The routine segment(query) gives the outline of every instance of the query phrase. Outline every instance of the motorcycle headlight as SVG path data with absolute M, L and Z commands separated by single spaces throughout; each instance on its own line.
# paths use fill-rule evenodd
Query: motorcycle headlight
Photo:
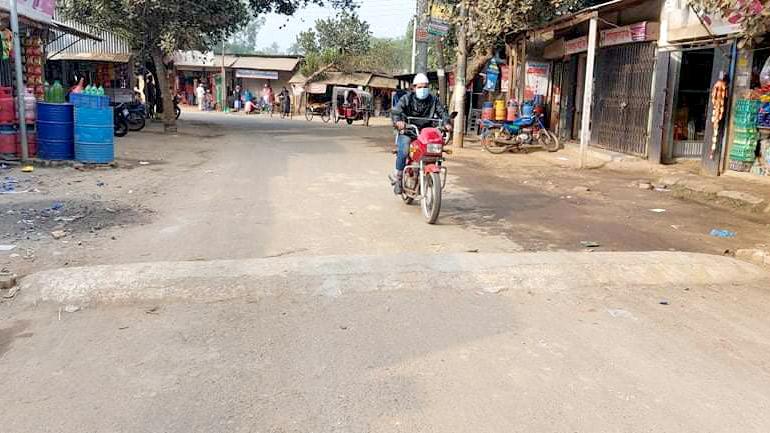
M 442 153 L 443 144 L 439 143 L 431 143 L 427 145 L 427 153 L 434 154 L 438 154 Z

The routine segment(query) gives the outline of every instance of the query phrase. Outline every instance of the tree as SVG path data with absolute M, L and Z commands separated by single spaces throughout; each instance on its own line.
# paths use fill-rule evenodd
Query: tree
M 261 29 L 264 25 L 265 21 L 265 17 L 253 18 L 242 28 L 231 36 L 227 41 L 225 45 L 225 51 L 229 53 L 238 54 L 251 54 L 257 52 L 257 37 Z M 218 51 L 222 49 L 219 47 L 213 47 L 213 51 Z
M 343 11 L 335 17 L 319 20 L 315 24 L 317 36 L 318 47 L 322 50 L 329 49 L 333 49 L 349 55 L 361 55 L 367 53 L 369 49 L 372 34 L 369 25 L 366 21 L 362 21 L 355 12 L 351 12 Z
M 305 55 L 312 53 L 318 53 L 321 49 L 317 41 L 317 36 L 316 32 L 311 29 L 306 31 L 301 32 L 297 37 L 295 44 L 298 54 Z
M 405 44 L 404 38 L 372 38 L 370 42 L 370 47 L 367 53 L 350 59 L 354 69 L 375 71 L 398 74 L 407 72 L 410 68 L 411 44 Z
M 270 46 L 260 49 L 259 52 L 261 54 L 271 55 L 275 55 L 282 54 L 283 51 L 280 46 L 277 42 L 273 42 Z
M 127 39 L 143 60 L 150 60 L 156 70 L 164 106 L 163 118 L 166 131 L 176 131 L 172 92 L 168 75 L 171 56 L 175 50 L 203 49 L 231 35 L 235 30 L 247 25 L 251 14 L 256 17 L 268 13 L 291 15 L 309 4 L 326 5 L 344 9 L 355 7 L 353 0 L 231 0 L 205 1 L 181 0 L 59 0 L 57 7 L 64 17 L 109 30 Z
M 765 34 L 770 32 L 770 7 L 763 5 L 763 1 L 757 0 L 687 0 L 696 13 L 700 15 L 705 24 L 711 24 L 711 18 L 709 14 L 718 14 L 732 24 L 740 24 L 745 37 L 742 43 L 748 42 L 751 43 L 759 39 Z

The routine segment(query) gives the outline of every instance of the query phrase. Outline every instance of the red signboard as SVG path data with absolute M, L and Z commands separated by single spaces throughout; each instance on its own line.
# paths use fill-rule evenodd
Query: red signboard
M 565 41 L 565 55 L 569 55 L 587 51 L 588 47 L 588 36 L 578 38 L 574 39 Z
M 645 41 L 647 37 L 647 22 L 643 22 L 601 31 L 600 46 L 608 46 Z

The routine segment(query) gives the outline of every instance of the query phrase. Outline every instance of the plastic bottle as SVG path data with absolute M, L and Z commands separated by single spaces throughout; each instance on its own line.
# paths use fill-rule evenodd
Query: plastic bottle
M 46 102 L 52 102 L 51 87 L 48 81 L 44 81 L 44 99 L 42 99 Z
M 104 96 L 105 94 L 104 89 L 100 84 L 96 90 L 95 94 L 99 96 Z
M 64 89 L 59 80 L 55 80 L 51 90 L 51 94 L 52 98 L 51 102 L 58 103 L 65 103 L 64 93 Z

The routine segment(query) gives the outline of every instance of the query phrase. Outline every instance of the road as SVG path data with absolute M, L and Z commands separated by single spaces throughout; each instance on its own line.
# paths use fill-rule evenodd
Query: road
M 171 138 L 150 130 L 120 141 L 118 170 L 39 169 L 28 177 L 11 172 L 30 193 L 3 196 L 2 243 L 17 243 L 18 257 L 0 256 L 1 265 L 28 275 L 16 300 L 0 304 L 0 369 L 3 373 L 0 420 L 3 432 L 189 432 L 446 432 L 582 431 L 587 432 L 765 432 L 770 430 L 770 319 L 770 282 L 765 271 L 720 255 L 725 251 L 770 242 L 766 221 L 678 200 L 665 192 L 643 191 L 633 185 L 640 172 L 574 171 L 552 154 L 492 156 L 472 149 L 455 152 L 449 164 L 450 178 L 440 225 L 426 226 L 416 206 L 406 206 L 389 191 L 386 176 L 393 164 L 387 129 L 185 112 L 182 133 Z M 717 239 L 707 235 L 712 227 L 736 230 L 736 239 Z M 580 242 L 588 240 L 602 245 L 587 253 Z M 64 230 L 67 236 L 54 240 L 47 231 Z

